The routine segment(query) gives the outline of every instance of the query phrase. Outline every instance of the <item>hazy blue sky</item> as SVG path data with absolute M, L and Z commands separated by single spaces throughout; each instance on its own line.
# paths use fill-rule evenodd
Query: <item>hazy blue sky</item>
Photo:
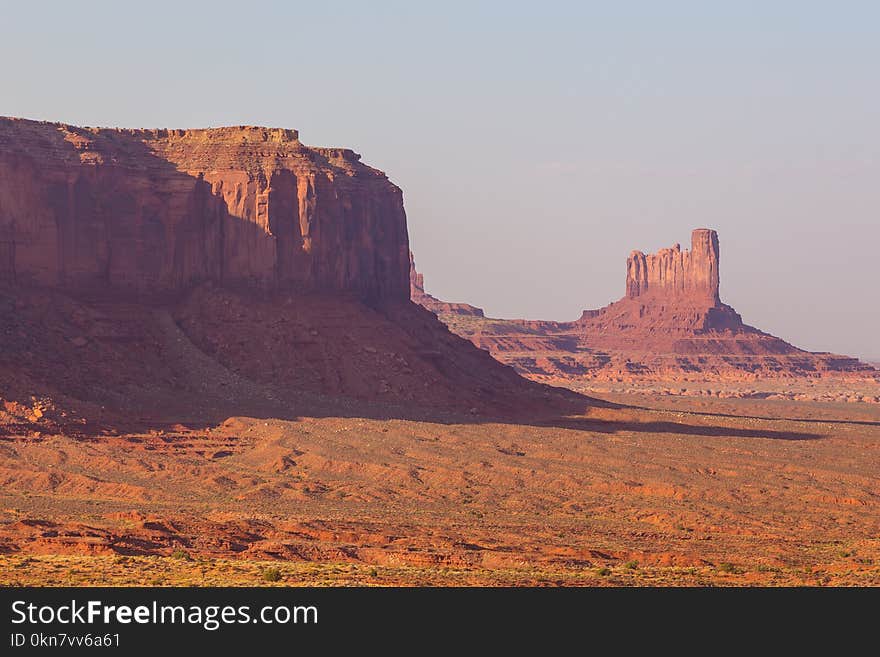
M 91 125 L 179 127 L 258 124 L 298 128 L 305 144 L 351 146 L 404 189 L 413 249 L 430 291 L 441 298 L 474 303 L 496 316 L 567 319 L 624 295 L 625 259 L 631 249 L 651 250 L 688 240 L 692 227 L 716 227 L 722 244 L 722 298 L 739 310 L 746 321 L 804 347 L 880 357 L 880 274 L 880 2 L 676 2 L 516 3 L 218 2 L 99 2 L 27 3 L 0 1 L 0 114 Z

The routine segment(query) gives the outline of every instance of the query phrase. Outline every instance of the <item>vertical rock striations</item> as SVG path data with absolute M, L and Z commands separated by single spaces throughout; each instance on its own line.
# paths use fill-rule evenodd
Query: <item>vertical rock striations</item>
M 679 244 L 669 248 L 662 249 L 655 254 L 646 255 L 640 251 L 633 251 L 627 261 L 626 296 L 633 299 L 643 295 L 653 294 L 669 297 L 688 297 L 720 303 L 719 290 L 719 247 L 717 233 L 709 229 L 697 229 L 692 232 L 691 251 L 682 251 Z
M 360 163 L 360 156 L 347 149 L 304 147 L 294 130 L 242 127 L 195 130 L 124 130 L 84 128 L 0 117 L 0 277 L 75 290 L 120 290 L 150 295 L 176 294 L 204 281 L 274 290 L 346 293 L 367 301 L 404 301 L 409 298 L 408 238 L 401 191 L 381 172 Z

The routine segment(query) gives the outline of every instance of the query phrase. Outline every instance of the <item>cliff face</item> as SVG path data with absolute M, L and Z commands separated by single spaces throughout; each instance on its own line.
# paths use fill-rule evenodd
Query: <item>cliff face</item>
M 308 147 L 299 142 L 297 131 L 249 127 L 190 130 L 121 130 L 84 128 L 0 117 L 0 278 L 77 290 L 116 289 L 147 294 L 178 293 L 204 281 L 274 290 L 338 292 L 369 301 L 404 301 L 409 298 L 408 240 L 401 191 L 381 172 L 359 163 L 360 156 L 350 150 Z
M 719 291 L 719 245 L 716 231 L 707 229 L 697 229 L 692 232 L 691 251 L 682 251 L 678 243 L 673 248 L 662 249 L 655 254 L 647 255 L 639 251 L 633 251 L 627 262 L 626 297 L 631 298 L 652 294 L 668 297 L 689 297 L 697 299 L 707 299 L 720 304 Z

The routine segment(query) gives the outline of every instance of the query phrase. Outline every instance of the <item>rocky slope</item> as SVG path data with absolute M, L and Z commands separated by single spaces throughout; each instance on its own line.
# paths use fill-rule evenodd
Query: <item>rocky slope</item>
M 335 399 L 405 405 L 388 413 L 405 414 L 415 407 L 482 413 L 545 403 L 548 396 L 562 399 L 562 393 L 531 383 L 452 333 L 431 314 L 409 301 L 410 263 L 406 221 L 401 191 L 381 172 L 366 166 L 350 149 L 305 147 L 294 130 L 242 127 L 195 130 L 104 130 L 0 117 L 0 389 L 0 402 L 9 404 L 7 423 L 44 430 L 71 417 L 113 424 L 118 419 L 214 421 L 233 412 L 279 416 L 316 404 L 319 413 L 348 413 Z
M 601 309 L 584 311 L 578 321 L 564 322 L 492 319 L 460 313 L 437 302 L 426 304 L 454 331 L 530 378 L 543 381 L 622 380 L 645 378 L 684 380 L 691 378 L 751 379 L 759 377 L 780 377 L 838 375 L 874 376 L 876 370 L 852 357 L 808 352 L 744 323 L 738 313 L 719 299 L 720 251 L 717 232 L 706 229 L 693 230 L 690 250 L 682 250 L 679 244 L 650 255 L 634 250 L 627 260 L 625 297 Z

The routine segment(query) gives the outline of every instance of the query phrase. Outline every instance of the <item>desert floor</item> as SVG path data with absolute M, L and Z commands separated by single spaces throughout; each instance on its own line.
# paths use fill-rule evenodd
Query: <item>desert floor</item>
M 880 404 L 851 402 L 677 395 L 645 391 L 593 393 L 605 399 L 576 414 L 537 416 L 527 422 L 468 416 L 415 416 L 389 408 L 352 406 L 345 418 L 318 410 L 306 399 L 283 418 L 233 416 L 223 421 L 155 426 L 140 432 L 105 431 L 94 435 L 30 432 L 0 434 L 0 585 L 32 585 L 880 585 Z

